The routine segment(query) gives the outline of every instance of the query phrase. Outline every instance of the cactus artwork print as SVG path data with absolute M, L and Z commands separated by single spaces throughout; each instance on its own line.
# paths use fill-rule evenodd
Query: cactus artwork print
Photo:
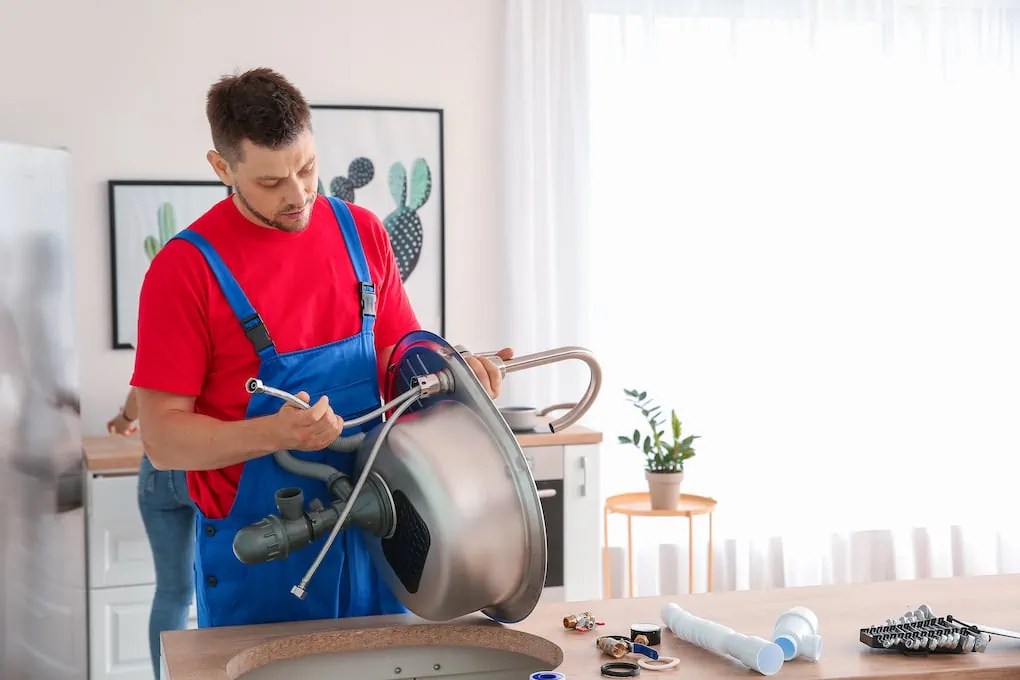
M 177 235 L 210 210 L 230 198 L 231 189 L 218 180 L 109 180 L 107 184 L 110 221 L 110 257 L 113 267 L 111 280 L 112 316 L 112 344 L 114 349 L 133 349 L 137 340 L 138 306 L 140 291 L 149 268 L 157 257 Z
M 144 240 L 144 249 L 150 263 L 162 247 L 166 245 L 169 241 L 177 232 L 173 204 L 169 202 L 164 202 L 157 209 L 157 232 L 158 236 L 148 235 Z
M 398 161 L 389 168 L 388 189 L 396 207 L 384 218 L 383 223 L 390 238 L 402 282 L 406 281 L 415 268 L 421 255 L 423 243 L 423 226 L 417 211 L 428 201 L 432 188 L 431 170 L 424 158 L 417 158 L 412 165 L 411 181 L 408 187 L 407 173 L 404 164 Z M 319 178 L 317 191 L 320 195 L 332 195 L 350 203 L 357 203 L 355 191 L 368 185 L 374 177 L 375 170 L 374 163 L 368 158 L 361 156 L 351 161 L 348 167 L 347 176 L 335 176 L 329 183 L 329 194 Z
M 444 198 L 444 122 L 442 109 L 380 106 L 312 105 L 311 109 L 319 176 L 317 190 L 320 195 L 342 200 L 371 212 L 376 229 L 386 232 L 388 249 L 385 275 L 395 282 L 399 278 L 422 328 L 442 335 L 444 330 L 445 267 L 444 248 L 445 233 Z
M 374 178 L 374 164 L 369 158 L 359 157 L 351 161 L 348 167 L 347 176 L 336 176 L 330 182 L 330 194 L 350 203 L 355 203 L 355 190 L 365 187 Z M 327 195 L 320 177 L 318 184 L 317 194 Z
M 419 158 L 413 162 L 410 185 L 408 184 L 405 166 L 399 162 L 392 164 L 389 174 L 389 190 L 396 207 L 382 220 L 388 232 L 402 281 L 406 281 L 415 268 L 421 255 L 423 242 L 423 226 L 417 211 L 428 201 L 432 187 L 431 171 L 425 159 Z

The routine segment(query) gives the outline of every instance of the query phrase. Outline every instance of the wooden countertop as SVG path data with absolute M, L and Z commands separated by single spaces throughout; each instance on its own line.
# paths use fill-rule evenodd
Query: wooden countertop
M 91 472 L 133 471 L 138 469 L 143 451 L 142 443 L 138 435 L 128 436 L 107 435 L 83 437 L 83 446 L 86 469 Z M 603 433 L 581 426 L 576 425 L 558 433 L 540 433 L 518 434 L 517 438 L 522 447 L 591 444 L 601 443 Z
M 571 680 L 601 679 L 600 665 L 612 660 L 594 649 L 594 637 L 603 634 L 629 634 L 629 624 L 643 622 L 660 623 L 660 607 L 674 601 L 692 614 L 726 625 L 741 633 L 769 638 L 777 617 L 796 604 L 811 608 L 819 618 L 823 649 L 820 661 L 814 663 L 798 659 L 785 663 L 779 674 L 782 678 L 920 680 L 931 678 L 967 678 L 986 680 L 1020 676 L 1020 640 L 994 636 L 986 652 L 913 658 L 894 652 L 872 650 L 859 642 L 859 629 L 895 618 L 926 603 L 939 615 L 952 614 L 970 622 L 1020 631 L 1020 574 L 975 577 L 622 599 L 581 603 L 550 603 L 540 605 L 524 623 L 508 626 L 493 624 L 479 615 L 448 623 L 426 624 L 412 616 L 371 618 L 167 632 L 162 635 L 169 680 L 232 680 L 268 663 L 317 653 L 431 645 L 458 645 L 521 652 L 549 663 L 543 670 L 555 670 Z M 642 671 L 642 677 L 715 679 L 762 677 L 733 660 L 680 641 L 664 627 L 660 655 L 680 658 L 680 666 L 668 671 Z M 589 610 L 605 625 L 587 634 L 564 630 L 561 619 L 569 614 Z

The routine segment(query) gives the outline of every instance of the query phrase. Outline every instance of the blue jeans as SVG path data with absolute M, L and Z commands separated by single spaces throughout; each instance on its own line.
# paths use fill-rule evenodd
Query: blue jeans
M 153 467 L 147 455 L 143 455 L 138 478 L 138 503 L 154 560 L 156 587 L 149 620 L 150 653 L 155 678 L 160 678 L 160 632 L 170 630 L 180 630 L 186 628 L 188 611 L 194 597 L 194 530 L 196 518 L 196 508 L 188 493 L 185 472 L 157 470 Z

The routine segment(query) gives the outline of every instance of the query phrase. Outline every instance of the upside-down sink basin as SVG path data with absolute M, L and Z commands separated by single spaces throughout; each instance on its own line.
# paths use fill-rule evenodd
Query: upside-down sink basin
M 427 623 L 416 617 L 398 616 L 319 622 L 166 632 L 162 634 L 164 667 L 162 680 L 316 680 L 327 678 L 359 680 L 416 680 L 426 678 L 461 680 L 519 680 L 539 671 L 553 670 L 564 662 L 561 647 L 542 637 L 469 616 L 451 623 Z

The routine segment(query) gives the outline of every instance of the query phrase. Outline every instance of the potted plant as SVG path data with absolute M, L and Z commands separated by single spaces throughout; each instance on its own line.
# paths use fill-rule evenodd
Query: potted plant
M 618 437 L 620 443 L 632 445 L 643 453 L 646 459 L 645 474 L 648 485 L 652 510 L 676 510 L 680 496 L 680 489 L 684 476 L 684 462 L 696 455 L 692 445 L 697 435 L 683 436 L 681 423 L 674 409 L 670 411 L 670 437 L 666 437 L 661 409 L 643 391 L 624 389 L 629 402 L 640 411 L 649 431 L 642 437 L 641 429 L 635 429 L 631 435 Z

